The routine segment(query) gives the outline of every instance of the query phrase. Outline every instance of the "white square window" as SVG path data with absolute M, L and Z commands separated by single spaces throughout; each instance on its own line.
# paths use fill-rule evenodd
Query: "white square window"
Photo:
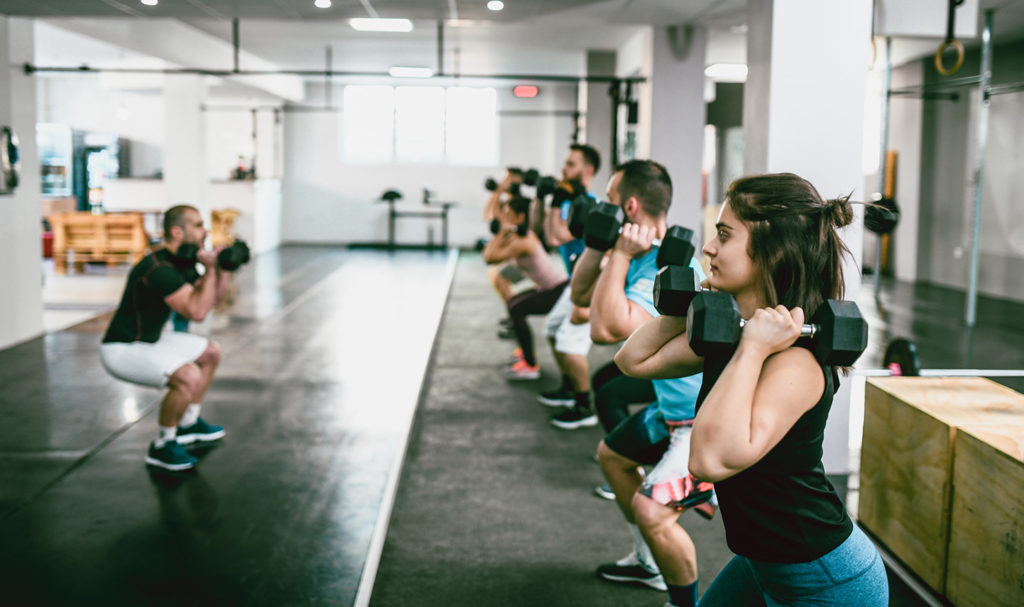
M 346 162 L 357 164 L 386 164 L 392 162 L 394 147 L 395 98 L 393 88 L 389 86 L 345 86 L 343 98 L 342 145 L 342 156 Z

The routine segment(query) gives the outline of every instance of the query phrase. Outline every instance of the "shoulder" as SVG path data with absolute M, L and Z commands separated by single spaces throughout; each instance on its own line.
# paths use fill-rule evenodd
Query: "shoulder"
M 794 390 L 791 395 L 799 394 L 801 401 L 809 399 L 812 404 L 818 401 L 825 388 L 825 378 L 822 368 L 810 350 L 804 347 L 793 346 L 772 355 L 765 361 L 759 381 L 759 385 L 768 385 L 785 391 Z M 810 399 L 811 394 L 814 398 Z

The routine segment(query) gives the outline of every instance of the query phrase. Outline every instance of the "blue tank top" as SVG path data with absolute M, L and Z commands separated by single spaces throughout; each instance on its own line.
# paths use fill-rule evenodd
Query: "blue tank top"
M 695 405 L 702 381 L 702 374 L 697 374 L 692 376 L 681 378 L 652 380 L 659 411 L 664 419 L 669 422 L 688 420 L 695 417 Z M 660 315 L 654 306 L 653 299 L 653 287 L 658 268 L 656 262 L 658 248 L 654 247 L 647 255 L 632 260 L 627 274 L 625 292 L 627 299 L 638 304 L 654 318 Z M 698 275 L 700 282 L 706 277 L 700 264 L 695 258 L 691 258 L 690 265 Z

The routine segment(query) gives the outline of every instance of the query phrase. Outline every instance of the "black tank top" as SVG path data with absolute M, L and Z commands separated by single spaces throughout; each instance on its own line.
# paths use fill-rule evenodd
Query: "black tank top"
M 756 560 L 778 563 L 798 563 L 812 561 L 830 552 L 850 536 L 853 524 L 835 489 L 825 475 L 821 459 L 824 429 L 839 379 L 832 367 L 822 366 L 826 386 L 821 399 L 795 423 L 778 444 L 754 465 L 728 479 L 715 483 L 729 548 L 736 554 Z M 698 411 L 731 357 L 731 353 L 719 358 L 705 358 L 703 383 L 696 404 Z

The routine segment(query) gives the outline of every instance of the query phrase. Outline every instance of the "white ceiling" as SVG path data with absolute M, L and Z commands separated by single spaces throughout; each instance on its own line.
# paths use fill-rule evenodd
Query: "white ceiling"
M 239 42 L 244 54 L 240 69 L 255 69 L 255 58 L 283 69 L 324 70 L 328 45 L 331 49 L 331 66 L 335 71 L 384 72 L 392 65 L 417 65 L 438 68 L 439 24 L 452 17 L 473 21 L 472 27 L 443 27 L 443 71 L 465 74 L 551 74 L 580 76 L 585 72 L 584 49 L 617 49 L 645 26 L 693 23 L 709 28 L 708 62 L 744 62 L 746 0 L 505 0 L 506 9 L 496 14 L 485 9 L 485 0 L 335 0 L 332 9 L 315 9 L 312 0 L 163 0 L 155 7 L 146 7 L 137 0 L 0 0 L 0 14 L 37 16 L 46 22 L 73 29 L 76 22 L 101 22 L 119 30 L 132 23 L 185 23 L 220 44 L 217 51 L 204 53 L 186 67 L 231 69 L 232 18 L 239 18 Z M 93 52 L 56 34 L 37 43 L 37 65 L 116 65 L 138 67 L 147 51 L 145 43 L 122 51 Z M 1024 0 L 979 0 L 980 9 L 998 8 L 995 27 L 996 41 L 1024 37 Z M 347 18 L 372 15 L 412 18 L 415 30 L 407 34 L 380 34 L 357 32 L 347 26 Z M 894 56 L 899 62 L 932 53 L 939 40 L 894 41 Z M 154 49 L 151 54 L 182 67 L 182 60 L 161 55 Z

